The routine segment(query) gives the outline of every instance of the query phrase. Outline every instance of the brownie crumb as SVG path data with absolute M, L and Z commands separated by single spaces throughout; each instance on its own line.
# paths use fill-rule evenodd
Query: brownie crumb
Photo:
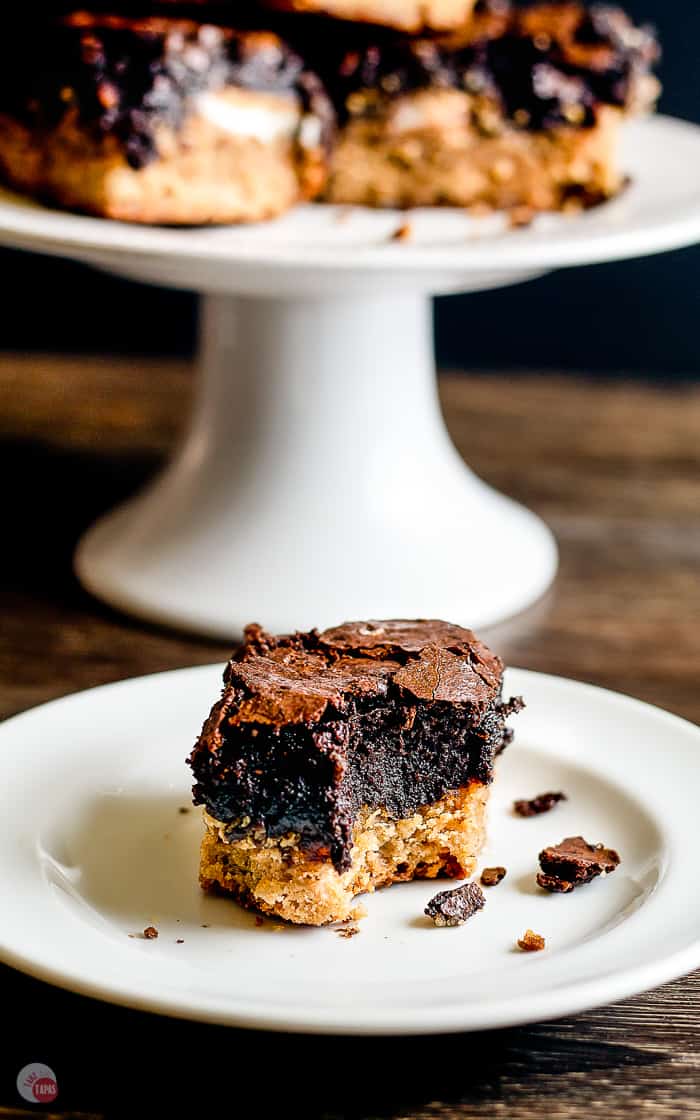
M 424 912 L 434 923 L 438 927 L 455 927 L 463 924 L 485 905 L 485 897 L 480 887 L 475 883 L 468 883 L 453 890 L 440 892 L 431 899 L 426 907 Z
M 549 812 L 560 802 L 567 800 L 567 796 L 562 792 L 548 792 L 539 795 L 529 800 L 525 799 L 514 801 L 513 806 L 515 812 L 519 817 L 527 818 Z
M 179 814 L 183 814 L 181 815 L 188 814 L 191 810 L 187 807 L 182 807 L 182 806 L 178 808 L 178 810 Z
M 413 229 L 410 222 L 406 222 L 395 229 L 391 235 L 390 240 L 396 242 L 405 242 L 411 240 L 413 233 Z
M 518 714 L 525 709 L 526 705 L 524 699 L 520 696 L 512 697 L 506 702 L 500 704 L 500 710 L 505 719 L 511 715 Z
M 569 893 L 573 891 L 576 884 L 572 881 L 550 875 L 540 872 L 537 876 L 537 884 L 542 888 L 552 893 Z
M 176 939 L 176 944 L 182 944 L 184 943 L 184 939 Z
M 523 937 L 519 939 L 517 943 L 519 948 L 525 952 L 534 952 L 544 950 L 546 945 L 545 938 L 528 928 Z
M 146 939 L 156 939 L 159 935 L 158 930 L 153 926 L 147 926 L 143 931 L 143 937 Z
M 582 836 L 565 838 L 560 844 L 546 848 L 540 852 L 539 859 L 541 871 L 537 876 L 538 885 L 549 892 L 568 893 L 597 877 L 606 875 L 614 871 L 621 863 L 620 857 L 616 851 L 606 848 L 601 844 L 591 845 Z
M 336 932 L 341 938 L 348 939 L 357 935 L 360 931 L 357 926 L 348 926 L 336 930 Z
M 505 867 L 499 866 L 495 867 L 484 868 L 481 874 L 480 881 L 483 886 L 490 887 L 498 885 L 506 876 L 507 872 Z
M 210 925 L 207 923 L 203 924 L 202 924 L 201 928 L 210 928 Z

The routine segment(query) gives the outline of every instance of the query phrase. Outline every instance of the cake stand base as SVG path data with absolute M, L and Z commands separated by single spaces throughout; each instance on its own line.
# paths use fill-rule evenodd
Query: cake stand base
M 557 556 L 552 534 L 536 516 L 489 488 L 466 467 L 447 434 L 437 396 L 429 299 L 421 293 L 373 294 L 369 296 L 257 298 L 210 294 L 203 299 L 200 382 L 186 435 L 169 465 L 143 492 L 98 522 L 83 538 L 76 555 L 77 574 L 88 590 L 117 607 L 147 619 L 224 640 L 236 640 L 246 622 L 257 621 L 274 631 L 332 625 L 347 619 L 373 617 L 441 617 L 480 628 L 523 610 L 543 593 L 555 575 Z

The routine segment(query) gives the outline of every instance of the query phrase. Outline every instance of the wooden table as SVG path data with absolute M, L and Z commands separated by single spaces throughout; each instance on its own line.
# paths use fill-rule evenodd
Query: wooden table
M 98 1115 L 205 1115 L 225 1108 L 233 1116 L 469 1118 L 479 1116 L 556 1120 L 700 1117 L 700 974 L 624 1003 L 559 1022 L 487 1034 L 404 1040 L 323 1039 L 255 1034 L 156 1018 L 69 995 L 5 969 L 1 973 L 5 1025 L 12 1028 L 0 1061 L 0 1115 L 16 1114 L 15 1076 L 26 1061 L 47 1061 L 58 1075 L 61 1107 Z M 700 722 L 700 387 L 663 390 L 636 384 L 603 384 L 566 377 L 444 376 L 441 386 L 448 422 L 458 445 L 481 476 L 546 517 L 561 544 L 562 570 L 552 593 L 526 616 L 485 635 L 513 664 L 587 680 L 633 694 Z M 142 673 L 225 658 L 226 647 L 146 627 L 104 608 L 81 591 L 71 573 L 71 552 L 78 533 L 101 511 L 132 491 L 155 469 L 177 434 L 192 382 L 189 366 L 170 362 L 4 356 L 0 361 L 0 440 L 4 504 L 0 610 L 0 715 L 5 716 L 67 692 Z

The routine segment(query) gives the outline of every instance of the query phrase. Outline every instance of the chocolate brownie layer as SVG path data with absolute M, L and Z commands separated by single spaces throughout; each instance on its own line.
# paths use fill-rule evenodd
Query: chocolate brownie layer
M 68 205 L 135 220 L 184 222 L 250 220 L 271 215 L 318 190 L 325 173 L 325 150 L 333 113 L 316 77 L 307 71 L 298 56 L 272 33 L 237 32 L 212 25 L 156 18 L 139 20 L 76 13 L 15 34 L 6 44 L 0 70 L 0 165 L 10 182 Z
M 383 809 L 390 818 L 401 819 L 440 799 L 449 791 L 492 781 L 494 757 L 505 741 L 505 719 L 511 710 L 501 699 L 502 664 L 470 631 L 442 622 L 390 622 L 351 623 L 332 630 L 275 638 L 254 627 L 247 628 L 245 643 L 226 668 L 224 693 L 210 714 L 190 761 L 196 779 L 194 798 L 218 822 L 231 842 L 261 828 L 268 839 L 295 833 L 300 849 L 319 859 L 329 859 L 338 872 L 351 867 L 353 827 L 361 809 Z

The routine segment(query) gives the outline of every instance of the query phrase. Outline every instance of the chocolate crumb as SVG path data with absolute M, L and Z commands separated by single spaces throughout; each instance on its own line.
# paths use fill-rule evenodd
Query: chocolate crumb
M 537 876 L 537 884 L 544 889 L 552 893 L 569 893 L 574 890 L 575 884 L 574 882 L 540 872 Z
M 402 242 L 409 241 L 413 235 L 413 228 L 410 222 L 406 222 L 395 229 L 390 238 L 391 241 Z
M 508 718 L 510 715 L 517 714 L 524 710 L 526 706 L 524 699 L 520 696 L 512 697 L 506 702 L 500 704 L 500 710 L 504 718 Z
M 191 810 L 187 807 L 182 807 L 182 806 L 178 808 L 179 815 L 180 814 L 188 814 Z
M 207 922 L 206 924 L 202 924 L 201 928 L 210 928 L 210 926 Z
M 483 886 L 490 887 L 498 885 L 505 877 L 507 873 L 506 868 L 501 866 L 484 868 L 481 874 L 480 881 Z
M 438 927 L 455 927 L 463 924 L 485 905 L 485 898 L 481 889 L 478 884 L 471 882 L 453 890 L 440 892 L 431 899 L 426 907 L 424 912 L 434 923 Z
M 348 926 L 336 930 L 337 934 L 344 939 L 348 939 L 354 936 L 360 932 L 359 928 L 356 926 Z
M 158 930 L 153 926 L 147 926 L 143 931 L 143 937 L 146 939 L 156 939 L 159 935 Z
M 176 939 L 176 944 L 180 944 L 184 943 L 184 939 Z
M 546 848 L 539 853 L 540 872 L 537 876 L 537 882 L 542 888 L 551 892 L 567 893 L 599 876 L 608 874 L 614 871 L 620 863 L 620 857 L 616 851 L 606 848 L 601 844 L 591 845 L 582 836 L 565 838 L 560 844 Z
M 514 801 L 513 806 L 515 813 L 521 817 L 527 818 L 542 814 L 551 811 L 559 802 L 567 800 L 566 795 L 562 792 L 548 792 L 539 795 L 529 800 L 525 799 Z
M 517 943 L 519 948 L 525 952 L 535 952 L 545 949 L 545 938 L 528 928 L 523 937 L 519 939 Z
M 256 927 L 262 927 L 265 923 L 264 924 L 264 919 L 259 915 L 255 915 L 255 923 Z

